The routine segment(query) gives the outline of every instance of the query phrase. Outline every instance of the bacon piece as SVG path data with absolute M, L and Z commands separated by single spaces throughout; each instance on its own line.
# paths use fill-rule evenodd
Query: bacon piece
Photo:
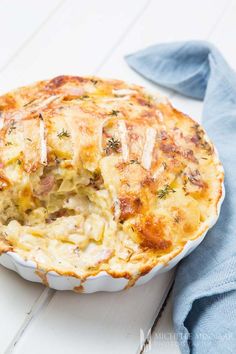
M 190 149 L 183 149 L 173 143 L 161 143 L 160 145 L 160 149 L 165 153 L 171 157 L 174 157 L 175 154 L 178 154 L 190 161 L 195 163 L 199 162 L 198 161 L 194 155 L 193 151 Z
M 194 155 L 193 151 L 189 149 L 181 151 L 181 155 L 185 158 L 192 162 L 197 163 L 198 161 Z
M 179 153 L 179 149 L 175 144 L 161 143 L 160 145 L 160 149 L 164 152 L 168 154 L 170 154 Z
M 202 188 L 204 187 L 204 183 L 201 177 L 200 173 L 197 169 L 194 171 L 192 171 L 187 174 L 188 180 L 194 185 L 199 186 L 197 187 Z
M 164 130 L 162 130 L 161 133 L 161 140 L 167 140 L 168 136 L 167 132 Z
M 55 180 L 54 176 L 50 175 L 43 177 L 40 181 L 39 190 L 37 191 L 37 195 L 45 195 L 49 193 L 52 189 L 54 185 L 55 181 Z
M 195 135 L 191 137 L 190 140 L 190 141 L 196 145 L 198 145 L 199 144 L 201 140 L 198 135 Z

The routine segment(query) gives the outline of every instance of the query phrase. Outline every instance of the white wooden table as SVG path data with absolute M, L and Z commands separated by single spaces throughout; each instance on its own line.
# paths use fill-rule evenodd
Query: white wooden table
M 0 0 L 0 89 L 1 93 L 18 86 L 37 80 L 51 77 L 61 74 L 87 75 L 92 74 L 123 79 L 150 87 L 154 86 L 129 69 L 123 59 L 124 55 L 154 43 L 179 40 L 196 39 L 209 39 L 220 48 L 232 66 L 236 67 L 236 2 L 229 0 L 112 0 L 39 0 Z M 0 267 L 0 353 L 29 354 L 53 353 L 62 354 L 92 353 L 113 354 L 132 354 L 140 353 L 149 329 L 154 325 L 151 342 L 143 348 L 143 352 L 154 353 L 179 353 L 171 322 L 171 299 L 162 312 L 162 316 L 158 315 L 169 289 L 174 276 L 173 271 L 160 276 L 143 286 L 118 293 L 99 293 L 88 295 L 69 292 L 57 292 L 37 284 L 28 283 L 12 272 Z M 201 116 L 202 104 L 158 88 L 169 95 L 176 106 L 197 119 Z

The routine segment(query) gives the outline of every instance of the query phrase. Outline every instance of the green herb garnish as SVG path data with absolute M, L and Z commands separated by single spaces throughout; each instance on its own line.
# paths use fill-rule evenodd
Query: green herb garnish
M 158 191 L 157 190 L 157 194 L 158 198 L 162 199 L 164 198 L 171 193 L 175 193 L 176 192 L 172 187 L 171 189 L 170 185 L 166 184 L 163 189 L 162 189 Z
M 139 164 L 141 163 L 137 160 L 139 159 L 131 159 L 130 162 L 130 164 Z
M 26 107 L 35 101 L 35 99 L 33 99 L 31 100 L 22 106 L 25 107 Z
M 107 144 L 105 148 L 106 155 L 107 154 L 108 154 L 112 152 L 112 151 L 117 152 L 119 152 L 121 145 L 121 144 L 120 140 L 114 138 L 114 137 L 110 137 L 112 138 L 108 139 Z
M 175 222 L 178 223 L 180 222 L 180 220 L 179 216 L 175 216 L 174 219 Z
M 16 128 L 15 124 L 16 126 L 16 122 L 13 120 L 11 120 L 9 130 L 8 129 L 8 134 L 11 134 L 13 130 L 17 129 Z
M 95 86 L 98 82 L 98 80 L 91 79 L 91 81 Z
M 162 162 L 162 167 L 163 165 L 164 170 L 166 170 L 167 166 L 166 162 Z
M 66 138 L 70 137 L 70 135 L 68 131 L 63 128 L 61 132 L 57 134 L 57 135 L 60 139 L 66 137 Z
M 79 99 L 81 100 L 89 98 L 89 96 L 87 95 L 82 95 L 84 96 L 80 96 Z
M 117 110 L 113 110 L 107 115 L 112 116 L 117 116 L 120 112 Z

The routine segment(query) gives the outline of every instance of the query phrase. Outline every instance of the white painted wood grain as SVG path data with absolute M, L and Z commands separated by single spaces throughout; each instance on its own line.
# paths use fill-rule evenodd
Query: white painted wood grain
M 49 353 L 48 347 L 58 354 L 74 354 L 78 352 L 85 354 L 89 354 L 94 353 L 99 354 L 110 353 L 114 354 L 127 353 L 136 353 L 139 349 L 140 329 L 142 328 L 145 333 L 151 326 L 155 318 L 157 309 L 160 302 L 160 298 L 164 295 L 167 284 L 167 279 L 166 274 L 163 274 L 152 280 L 147 286 L 143 286 L 116 293 L 77 294 L 70 292 L 57 292 L 48 306 L 29 327 L 17 345 L 14 353 L 19 354 L 31 353 L 34 347 L 34 354 Z M 170 278 L 170 272 L 167 277 Z
M 0 71 L 3 70 L 11 58 L 25 45 L 38 29 L 50 16 L 58 7 L 62 0 L 42 0 L 38 1 L 24 0 L 19 1 L 13 0 L 1 0 L 0 5 Z
M 148 1 L 133 0 L 128 2 L 124 0 L 113 2 L 107 0 L 98 1 L 85 1 L 68 0 L 40 27 L 31 40 L 17 53 L 13 50 L 13 57 L 0 74 L 1 92 L 16 86 L 40 79 L 63 73 L 79 74 L 83 75 L 97 72 L 101 75 L 116 77 L 152 86 L 128 68 L 123 59 L 123 55 L 153 43 L 194 38 L 204 38 L 210 30 L 214 36 L 219 26 L 224 30 L 224 22 L 219 21 L 229 0 L 201 0 L 197 2 L 182 0 L 177 2 L 153 0 L 148 7 Z M 115 294 L 101 294 L 81 295 L 65 292 L 58 292 L 47 305 L 48 296 L 33 317 L 15 348 L 14 353 L 23 354 L 56 352 L 61 353 L 137 353 L 139 346 L 139 328 L 146 330 L 152 326 L 158 306 L 171 278 L 171 272 L 152 280 L 148 285 Z M 175 96 L 174 100 L 177 106 L 197 117 L 201 114 L 201 106 L 197 101 L 191 101 Z M 26 300 L 31 304 L 27 299 L 28 291 L 36 291 L 38 286 L 26 283 L 14 275 L 17 280 L 27 291 Z M 5 302 L 16 283 L 13 279 L 10 287 L 8 278 L 3 279 L 9 289 L 3 295 Z M 23 318 L 21 325 L 17 322 L 11 333 L 15 335 L 27 318 Z M 13 304 L 5 304 L 7 315 L 10 305 L 15 309 L 19 304 L 12 298 Z M 38 297 L 39 292 L 33 296 Z M 227 25 L 230 31 L 231 25 Z M 0 301 L 0 311 L 2 306 Z
M 71 46 L 71 51 L 75 49 L 75 55 L 78 59 L 74 58 L 76 67 L 86 66 L 88 62 L 87 58 L 91 56 L 94 52 L 94 42 L 90 40 L 90 48 L 87 43 L 79 42 L 78 48 L 75 48 L 74 44 L 77 39 L 77 34 L 83 33 L 87 33 L 87 38 L 94 35 L 94 27 L 97 28 L 96 34 L 97 38 L 97 43 L 100 52 L 96 60 L 94 60 L 89 63 L 91 72 L 96 72 L 96 66 L 100 64 L 100 62 L 104 62 L 104 58 L 109 55 L 113 48 L 122 38 L 123 34 L 141 13 L 147 2 L 143 1 L 139 1 L 139 9 L 136 5 L 134 12 L 132 5 L 124 17 L 124 10 L 128 10 L 125 1 L 123 1 L 123 8 L 119 4 L 119 11 L 114 11 L 114 6 L 110 6 L 108 14 L 107 11 L 107 6 L 108 2 L 104 0 L 104 5 L 106 5 L 106 11 L 102 12 L 102 20 L 100 16 L 87 16 L 87 21 L 91 21 L 88 23 L 82 21 L 86 13 L 88 13 L 91 6 L 91 2 L 89 8 L 85 8 L 81 16 L 81 22 L 76 22 L 78 19 L 76 16 L 75 2 L 69 3 L 72 7 L 68 13 L 68 25 L 70 28 L 67 33 L 67 38 L 69 31 L 71 41 L 69 45 Z M 143 298 L 140 291 L 135 289 L 136 295 L 136 302 L 132 303 L 130 295 L 126 304 L 121 305 L 126 308 L 130 308 L 129 316 L 127 317 L 128 313 L 124 310 L 123 317 L 127 320 L 123 327 L 123 321 L 119 326 L 123 329 L 122 336 L 128 330 L 130 325 L 127 321 L 135 313 L 137 314 L 138 325 L 133 327 L 132 332 L 128 338 L 130 338 L 130 345 L 135 351 L 138 350 L 139 328 L 142 326 L 151 326 L 155 317 L 156 311 L 165 292 L 168 280 L 171 276 L 171 272 L 167 275 L 163 275 L 158 282 L 150 283 L 144 290 L 145 297 Z M 61 34 L 58 32 L 58 41 L 53 41 L 50 43 L 48 57 L 52 62 L 52 64 L 57 60 L 61 63 L 59 75 L 63 69 L 64 62 L 66 58 L 62 56 L 57 57 L 57 52 L 53 55 L 55 48 L 63 52 L 61 53 L 66 53 L 63 43 L 68 50 L 67 42 L 61 42 Z M 117 316 L 121 322 L 120 310 L 115 306 L 113 306 L 117 300 L 113 300 L 117 298 L 117 294 L 105 294 L 111 299 L 113 311 L 110 307 L 106 315 L 107 320 L 104 330 L 108 332 L 111 327 L 108 325 L 114 316 Z M 93 314 L 94 318 L 100 318 L 100 312 L 102 307 L 104 312 L 107 307 L 107 299 L 100 294 L 93 294 L 94 309 Z M 26 47 L 4 71 L 1 78 L 5 77 L 7 83 L 9 78 L 8 74 L 12 75 L 13 78 L 17 76 L 17 71 L 14 71 L 14 63 L 18 64 L 18 58 L 26 58 L 28 47 Z M 43 56 L 37 56 L 37 66 L 39 62 L 40 68 L 48 70 L 44 63 L 45 58 L 43 57 L 48 54 L 44 46 L 45 41 L 37 41 L 37 36 L 34 39 L 33 43 L 37 42 L 38 43 L 37 49 L 39 53 L 43 50 Z M 61 347 L 63 351 L 65 347 L 73 340 L 70 336 L 71 332 L 66 329 L 66 333 L 68 333 L 68 337 L 60 336 L 58 337 L 63 341 L 58 343 L 58 351 Z M 65 293 L 56 295 L 66 304 L 65 309 L 69 316 L 71 316 L 71 312 L 69 308 L 67 310 L 68 302 L 68 296 L 74 296 L 77 300 L 77 295 Z M 24 66 L 25 71 L 21 71 L 20 73 L 24 79 L 31 81 L 33 80 L 30 73 L 30 66 L 24 63 L 25 67 Z M 116 25 L 112 33 L 112 42 L 110 33 L 108 38 L 110 43 L 110 47 L 104 39 L 107 28 L 111 27 L 111 23 Z M 21 325 L 19 335 L 18 333 L 14 336 L 14 340 L 10 345 L 10 351 L 14 347 L 15 341 L 18 341 L 23 327 Z M 106 334 L 103 330 L 103 335 L 98 337 L 101 339 L 100 346 L 102 348 L 107 340 Z M 61 18 L 57 21 L 52 17 L 52 28 L 54 28 L 56 22 L 60 28 L 61 23 Z M 39 38 L 42 32 L 48 38 L 48 30 L 44 31 L 43 27 L 42 29 L 38 34 Z M 16 346 L 14 350 L 18 350 L 20 344 L 29 342 L 26 336 L 26 342 L 20 341 L 19 345 Z M 42 323 L 36 319 L 34 319 L 34 324 L 39 324 L 41 329 Z M 88 301 L 88 308 L 90 308 L 89 302 L 89 298 L 85 297 L 84 298 L 85 305 Z M 25 329 L 25 334 L 23 338 L 28 334 L 31 327 Z M 79 336 L 75 338 L 81 342 L 84 337 Z M 65 9 L 62 8 L 63 19 L 65 20 Z M 89 328 L 85 327 L 84 330 L 88 335 L 89 332 Z M 74 21 L 70 21 L 72 14 L 75 14 Z M 97 326 L 93 326 L 94 333 L 97 333 Z M 62 322 L 63 327 L 68 321 L 66 320 Z M 29 64 L 35 65 L 32 59 Z M 87 346 L 87 338 L 83 345 Z M 39 337 L 38 336 L 39 342 L 44 343 Z M 50 20 L 45 27 L 51 24 Z M 123 341 L 123 345 L 126 346 L 126 341 Z M 54 299 L 50 304 L 54 305 Z M 81 323 L 81 328 L 83 328 L 83 323 Z M 32 47 L 29 52 L 32 53 Z M 32 69 L 33 74 L 36 71 Z M 78 28 L 74 25 L 77 23 Z M 122 338 L 117 336 L 121 341 Z M 83 56 L 79 55 L 83 52 Z M 143 314 L 147 314 L 144 318 Z M 29 324 L 25 320 L 24 323 Z M 115 331 L 113 335 L 117 335 Z M 120 350 L 118 346 L 116 350 Z M 91 31 L 88 33 L 88 28 Z M 81 308 L 78 308 L 80 313 Z M 79 322 L 81 321 L 78 315 Z M 89 346 L 87 351 L 90 351 Z M 40 46 L 42 42 L 43 47 Z M 95 6 L 96 3 L 92 2 Z
M 215 44 L 225 57 L 228 62 L 234 69 L 236 72 L 236 48 L 235 44 L 236 34 L 236 0 L 230 0 L 230 6 L 228 6 L 223 16 L 219 20 L 217 24 L 211 33 L 209 37 L 210 41 Z
M 44 288 L 42 285 L 34 284 L 22 279 L 15 273 L 0 266 L 0 311 L 1 315 L 0 326 L 0 353 L 3 354 L 6 349 L 8 345 L 11 341 L 18 329 L 24 321 L 31 309 L 34 303 L 41 294 Z
M 53 0 L 46 6 L 46 0 L 34 3 L 29 0 L 22 0 L 21 2 L 10 0 L 0 0 L 0 72 L 4 67 L 34 33 L 47 19 L 53 11 L 57 8 L 60 3 L 58 0 Z M 0 328 L 0 353 L 3 353 L 19 328 L 27 317 L 35 303 L 44 290 L 43 286 L 30 283 L 22 279 L 17 275 L 11 271 L 0 266 L 0 311 L 1 315 Z
M 159 43 L 197 39 L 205 39 L 208 34 L 218 21 L 229 0 L 201 0 L 197 1 L 181 0 L 177 1 L 167 0 L 152 0 L 149 7 L 147 7 L 144 14 L 130 30 L 128 34 L 116 49 L 104 66 L 100 70 L 101 75 L 108 77 L 116 77 L 127 80 L 147 86 L 156 90 L 157 86 L 152 84 L 130 69 L 124 60 L 125 55 L 154 44 Z M 169 94 L 170 91 L 158 87 L 159 91 Z
M 174 330 L 172 323 L 172 308 L 173 300 L 172 296 L 171 296 L 164 310 L 152 336 L 150 341 L 148 343 L 145 348 L 144 353 L 153 354 L 180 354 L 180 350 L 178 344 L 178 334 Z
M 130 290 L 131 298 L 128 293 L 110 294 L 94 294 L 82 298 L 82 309 L 81 302 L 74 294 L 62 293 L 57 292 L 47 308 L 28 328 L 16 347 L 16 353 L 28 353 L 32 345 L 32 340 L 37 343 L 38 352 L 46 350 L 47 344 L 54 345 L 55 350 L 60 354 L 67 346 L 69 353 L 74 353 L 78 344 L 82 353 L 106 353 L 115 352 L 134 353 L 138 350 L 137 342 L 140 328 L 146 330 L 152 326 L 157 306 L 160 302 L 162 291 L 170 278 L 170 274 L 163 274 L 161 284 L 159 278 L 140 288 Z M 99 67 L 98 74 L 115 77 L 120 77 L 131 80 L 133 73 L 123 62 L 123 55 L 136 47 L 143 47 L 149 37 L 150 43 L 154 41 L 154 27 L 157 33 L 161 33 L 163 42 L 169 38 L 164 36 L 162 30 L 165 21 L 156 22 L 155 18 L 157 2 L 152 2 L 150 6 L 145 9 L 143 14 L 134 22 L 133 27 L 129 27 L 125 39 L 111 52 L 110 58 Z M 200 28 L 200 32 L 196 30 L 194 24 L 191 24 L 195 30 L 195 36 L 206 35 L 214 24 L 221 10 L 217 9 L 212 17 L 210 23 L 206 21 Z M 93 72 L 90 61 L 83 63 L 83 54 L 91 52 L 87 47 L 85 52 L 81 51 L 82 55 L 79 59 L 82 63 L 81 67 L 88 68 Z M 172 31 L 173 39 L 179 39 L 184 32 L 182 27 L 176 31 Z M 195 21 L 195 26 L 202 17 L 199 11 Z M 64 303 L 64 313 L 58 313 L 56 308 L 61 308 Z M 164 10 L 168 13 L 170 3 L 166 3 Z M 88 332 L 94 340 L 88 341 Z M 126 70 L 125 77 L 122 76 L 124 66 Z M 132 332 L 129 324 L 135 322 L 132 326 Z M 222 8 L 226 4 L 221 2 Z M 145 27 L 144 36 L 141 35 Z M 78 334 L 74 335 L 77 328 Z M 144 82 L 150 87 L 150 83 Z M 130 333 L 129 337 L 124 335 Z M 66 336 L 61 336 L 65 332 Z M 131 302 L 133 297 L 135 301 Z
M 105 0 L 90 0 L 88 1 L 66 0 L 57 12 L 38 32 L 30 43 L 12 61 L 10 66 L 0 73 L 1 91 L 2 92 L 21 85 L 62 74 L 86 75 L 94 73 L 114 47 L 121 40 L 129 27 L 138 16 L 141 15 L 148 3 L 148 0 L 132 0 L 128 1 L 124 0 L 115 1 Z
M 71 336 L 73 327 L 69 330 L 63 327 L 69 322 L 66 319 L 61 322 L 62 327 L 57 329 L 67 333 L 67 337 L 58 335 L 58 351 L 63 350 L 75 339 L 74 347 L 71 348 L 73 353 L 78 340 L 86 347 L 88 352 L 91 352 L 91 344 L 83 334 L 88 334 L 90 330 L 95 334 L 99 333 L 100 349 L 102 350 L 107 341 L 106 332 L 112 331 L 109 341 L 112 348 L 116 339 L 120 344 L 117 348 L 117 353 L 121 348 L 121 346 L 132 348 L 133 352 L 138 350 L 139 344 L 139 328 L 144 327 L 144 329 L 149 328 L 152 324 L 164 293 L 172 274 L 168 273 L 151 282 L 142 291 L 142 288 L 132 289 L 133 295 L 103 294 L 93 294 L 93 307 L 90 312 L 91 302 L 88 297 L 84 297 L 83 308 L 86 306 L 87 322 L 83 323 L 79 315 L 81 308 L 76 304 L 75 308 L 77 313 L 82 335 L 76 336 Z M 46 71 L 50 69 L 44 63 L 46 54 L 53 65 L 56 59 L 59 63 L 60 71 L 54 74 L 61 74 L 64 70 L 66 57 L 60 56 L 57 59 L 57 50 L 66 52 L 63 43 L 66 48 L 70 45 L 70 51 L 74 51 L 76 58 L 73 59 L 76 70 L 75 74 L 78 73 L 78 68 L 85 68 L 89 64 L 89 72 L 96 72 L 97 68 L 112 51 L 114 46 L 121 41 L 124 33 L 133 25 L 140 15 L 148 2 L 144 1 L 139 1 L 139 7 L 136 6 L 134 11 L 134 2 L 128 8 L 124 0 L 116 10 L 113 5 L 108 9 L 108 1 L 103 1 L 106 6 L 106 11 L 102 11 L 102 22 L 100 16 L 87 16 L 88 23 L 83 19 L 89 11 L 84 8 L 81 15 L 81 23 L 76 16 L 77 21 L 66 21 L 65 16 L 67 10 L 62 7 L 62 16 L 66 24 L 65 31 L 72 41 L 69 43 L 61 41 L 61 34 L 58 32 L 58 40 L 51 41 L 48 47 L 49 53 L 45 50 L 43 37 L 48 36 L 49 30 L 43 28 L 34 39 L 33 44 L 37 43 L 37 48 L 38 52 L 42 52 L 41 45 L 43 45 L 43 56 L 36 56 L 37 67 L 39 67 Z M 44 337 L 43 331 L 34 331 L 37 326 L 42 327 L 42 323 L 39 318 L 34 319 L 32 325 L 27 328 L 22 338 L 15 348 L 15 351 L 22 350 L 25 354 L 29 350 L 22 346 L 29 344 L 30 349 L 32 342 L 28 340 L 28 334 L 32 328 L 34 341 L 38 339 L 41 344 L 45 343 L 41 338 L 41 333 Z M 45 310 L 41 314 L 52 316 L 52 320 L 56 317 L 54 303 L 57 304 L 57 297 L 65 304 L 64 309 L 65 313 L 70 317 L 73 311 L 70 308 L 70 296 L 78 302 L 78 295 L 65 293 L 57 293 L 54 299 L 50 302 L 49 307 L 52 305 L 52 313 Z M 9 82 L 9 73 L 14 79 L 17 75 L 18 59 L 22 65 L 21 58 L 28 56 L 28 47 L 16 57 L 14 62 L 6 69 L 2 76 L 6 78 L 6 83 Z M 78 33 L 86 33 L 88 38 L 94 35 L 94 28 L 97 28 L 96 35 L 97 47 L 99 51 L 97 58 L 89 62 L 88 58 L 94 55 L 94 41 L 88 41 L 88 44 L 81 41 L 78 42 L 78 48 L 75 48 L 74 44 L 78 37 Z M 24 70 L 20 74 L 27 80 L 32 81 L 30 64 L 34 67 L 35 64 L 31 57 L 30 63 L 24 64 Z M 105 313 L 104 324 L 101 334 L 97 330 L 97 325 L 95 319 L 101 318 L 101 310 Z M 55 24 L 58 23 L 57 30 L 61 24 L 61 19 L 54 18 L 44 26 L 55 28 Z M 109 326 L 115 316 L 120 324 L 120 332 L 114 331 L 114 326 Z M 76 13 L 75 2 L 70 2 L 71 7 L 68 11 L 68 20 Z M 107 40 L 104 41 L 107 28 L 111 27 L 111 22 L 115 26 L 112 32 L 108 34 Z M 92 315 L 95 320 L 92 328 L 89 320 Z M 107 303 L 108 299 L 111 304 L 107 311 Z M 116 306 L 117 300 L 120 299 L 120 307 Z M 130 321 L 137 324 L 130 327 Z M 130 331 L 130 335 L 126 336 L 126 331 Z M 110 352 L 111 347 L 107 347 L 107 352 Z M 39 350 L 45 350 L 39 345 Z M 129 340 L 122 340 L 123 336 Z M 32 73 L 35 74 L 35 69 L 32 69 Z M 29 53 L 34 53 L 31 48 Z M 131 301 L 134 296 L 135 302 Z M 20 337 L 16 335 L 17 341 Z M 66 66 L 71 67 L 67 62 Z M 15 344 L 11 343 L 11 348 Z M 50 338 L 54 341 L 53 337 Z

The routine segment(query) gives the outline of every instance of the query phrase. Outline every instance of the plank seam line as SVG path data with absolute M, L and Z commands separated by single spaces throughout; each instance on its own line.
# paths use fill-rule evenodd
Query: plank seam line
M 31 310 L 16 333 L 6 350 L 4 354 L 12 354 L 27 328 L 29 327 L 36 318 L 47 306 L 55 295 L 57 291 L 46 287 L 36 300 L 31 309 Z M 150 4 L 151 0 L 148 0 L 129 24 L 123 32 L 109 52 L 105 56 L 101 63 L 94 71 L 95 75 L 109 59 L 115 50 L 124 39 L 136 23 L 141 17 Z M 22 45 L 9 60 L 7 64 L 1 69 L 0 68 L 0 73 L 10 64 L 19 53 L 19 52 L 25 48 L 41 29 L 51 18 L 58 10 L 66 0 L 62 0 L 55 9 L 51 11 L 51 12 L 38 28 Z
M 152 338 L 152 336 L 159 321 L 166 306 L 174 284 L 175 274 L 173 274 L 173 275 L 168 283 L 168 284 L 163 295 L 160 303 L 158 307 L 157 308 L 155 318 L 150 328 L 150 332 L 148 328 L 148 331 L 146 337 L 143 342 L 142 346 L 138 350 L 137 354 L 143 354 L 146 352 L 145 350 L 149 342 L 150 338 Z
M 95 71 L 95 73 L 98 73 L 103 67 L 112 55 L 113 53 L 116 49 L 123 41 L 128 34 L 129 34 L 131 30 L 142 16 L 149 6 L 151 2 L 151 0 L 147 0 L 144 5 L 133 19 L 127 26 L 126 29 L 117 40 L 110 50 L 108 52 L 101 63 L 102 64 L 99 64 Z
M 36 30 L 26 39 L 12 55 L 8 60 L 0 69 L 0 73 L 4 72 L 4 71 L 14 60 L 18 55 L 32 40 L 40 31 L 44 26 L 54 15 L 61 7 L 66 0 L 61 0 L 56 7 L 52 9 Z
M 7 354 L 11 354 L 13 353 L 16 346 L 23 334 L 26 330 L 30 324 L 44 308 L 46 308 L 49 303 L 54 295 L 56 291 L 52 289 L 48 288 L 45 288 L 40 295 L 36 300 L 33 305 L 30 311 L 26 316 L 25 319 L 16 333 L 7 348 L 4 353 Z
M 209 39 L 211 37 L 215 30 L 223 19 L 224 19 L 225 15 L 229 8 L 229 7 L 233 5 L 234 1 L 235 0 L 228 0 L 228 1 L 225 5 L 221 13 L 217 19 L 216 20 L 209 32 L 207 36 L 206 35 L 206 39 Z
M 160 319 L 165 308 L 172 290 L 174 285 L 174 280 L 175 276 L 173 276 L 173 277 L 168 285 L 167 289 L 162 299 L 161 305 L 159 307 L 157 311 L 157 315 L 154 322 L 152 328 L 151 326 L 151 331 L 150 335 L 152 336 L 155 330 Z M 217 18 L 215 22 L 212 26 L 205 38 L 206 38 L 206 40 L 210 38 L 220 23 L 224 18 L 227 11 L 229 7 L 233 4 L 234 0 L 229 0 L 224 7 L 222 12 L 221 13 Z M 149 337 L 147 336 L 141 349 L 138 353 L 139 354 L 144 354 L 149 341 Z M 179 94 L 174 92 L 171 92 L 169 96 L 167 97 L 173 99 L 174 97 L 183 96 Z
M 47 306 L 53 297 L 55 295 L 56 291 L 52 289 L 46 288 L 36 300 L 30 312 L 27 316 L 19 329 L 5 352 L 5 354 L 13 353 L 14 348 L 29 325 L 35 318 L 38 314 L 38 313 L 43 311 Z M 118 46 L 119 46 L 146 10 L 152 0 L 148 0 L 142 8 L 131 22 L 126 28 L 126 29 L 118 39 L 114 45 L 109 51 L 99 66 L 96 68 L 95 73 L 99 72 L 109 59 Z M 67 0 L 62 0 L 49 14 L 41 24 L 32 34 L 18 49 L 14 54 L 8 61 L 0 70 L 1 73 L 14 59 L 18 55 L 20 51 L 26 47 L 37 34 L 41 29 L 58 10 L 63 4 Z M 151 334 L 154 331 L 158 321 L 159 321 L 160 317 L 170 293 L 173 286 L 173 278 L 172 278 L 164 294 L 160 305 L 158 306 L 157 315 L 151 329 Z M 228 1 L 223 10 L 221 14 L 216 21 L 209 32 L 207 39 L 211 36 L 215 29 L 224 17 L 225 13 L 228 9 L 229 5 L 232 4 L 232 1 Z M 140 354 L 143 353 L 144 348 L 145 350 L 146 341 L 145 341 Z M 177 94 L 171 94 L 172 97 Z

